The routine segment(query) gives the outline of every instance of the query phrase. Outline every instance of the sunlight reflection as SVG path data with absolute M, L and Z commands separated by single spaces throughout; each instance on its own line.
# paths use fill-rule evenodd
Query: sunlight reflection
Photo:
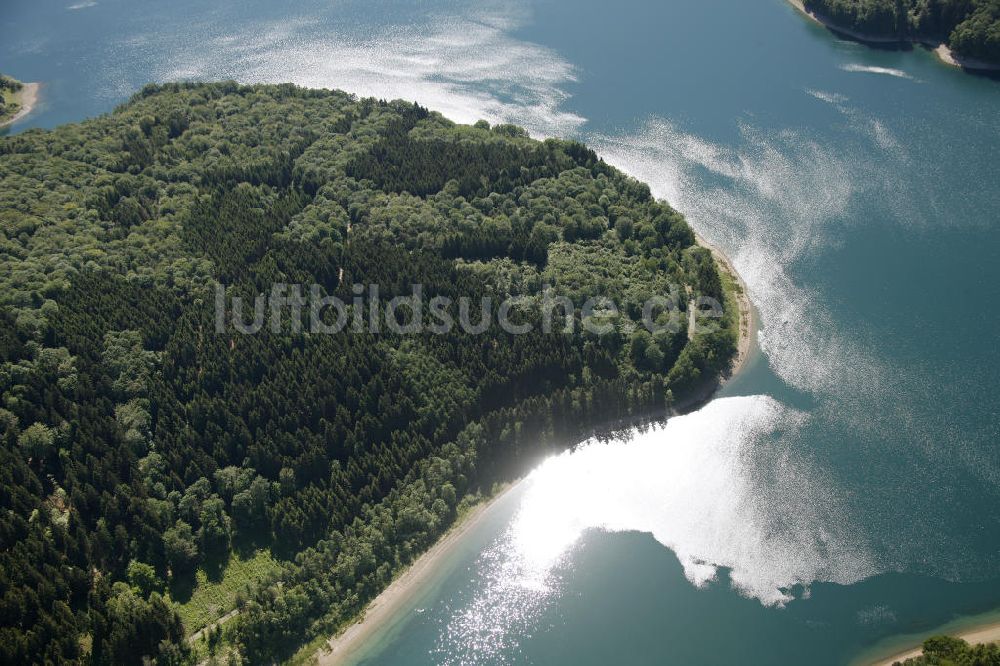
M 791 446 L 807 417 L 765 396 L 718 399 L 699 411 L 608 442 L 589 440 L 574 450 L 546 460 L 528 477 L 520 508 L 503 537 L 485 553 L 476 567 L 485 584 L 469 604 L 455 613 L 438 643 L 439 659 L 443 664 L 476 662 L 516 652 L 519 642 L 533 633 L 545 608 L 557 597 L 568 571 L 561 564 L 587 529 L 647 532 L 676 554 L 690 583 L 702 587 L 715 579 L 719 567 L 727 567 L 734 588 L 766 605 L 781 606 L 792 599 L 788 588 L 821 580 L 851 583 L 873 572 L 870 555 L 853 541 L 839 501 L 824 478 Z

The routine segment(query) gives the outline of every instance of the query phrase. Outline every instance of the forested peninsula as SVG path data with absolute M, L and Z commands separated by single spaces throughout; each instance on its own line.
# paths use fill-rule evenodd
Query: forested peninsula
M 938 43 L 946 45 L 950 53 L 943 56 L 951 59 L 953 63 L 973 68 L 1000 65 L 1000 0 L 800 0 L 804 9 L 834 28 L 863 40 Z
M 735 352 L 739 325 L 733 285 L 678 213 L 576 141 L 533 140 L 515 125 L 458 125 L 415 104 L 356 98 L 343 92 L 230 83 L 150 85 L 111 114 L 48 131 L 34 129 L 0 141 L 0 663 L 186 664 L 214 655 L 232 662 L 274 662 L 345 625 L 477 497 L 603 422 L 668 407 L 696 394 L 726 371 Z M 329 336 L 293 327 L 247 335 L 218 327 L 213 306 L 220 286 L 252 301 L 278 283 L 309 283 L 355 307 L 356 284 L 378 284 L 385 301 L 420 284 L 428 295 L 537 301 L 546 284 L 579 307 L 587 296 L 608 296 L 619 310 L 575 311 L 575 326 L 545 333 L 536 309 L 519 309 L 535 328 L 518 336 L 494 326 L 479 334 L 345 330 Z M 723 317 L 651 333 L 639 323 L 649 297 L 675 293 L 683 311 L 700 297 L 723 303 Z M 580 324 L 589 315 L 610 326 L 599 336 Z M 225 616 L 225 626 L 189 637 Z

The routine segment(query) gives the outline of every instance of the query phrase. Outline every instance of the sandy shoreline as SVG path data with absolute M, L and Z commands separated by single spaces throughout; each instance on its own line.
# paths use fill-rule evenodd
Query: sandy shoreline
M 0 128 L 10 125 L 20 120 L 31 113 L 38 100 L 39 92 L 41 84 L 37 83 L 24 83 L 22 88 L 17 94 L 17 101 L 21 107 L 15 115 L 4 121 L 0 122 Z
M 463 536 L 479 524 L 489 509 L 518 486 L 519 482 L 507 486 L 490 498 L 473 507 L 452 526 L 431 548 L 427 550 L 369 604 L 361 618 L 338 635 L 330 639 L 322 649 L 316 653 L 316 663 L 322 666 L 335 666 L 348 663 L 377 631 L 407 603 L 435 573 L 438 565 L 453 552 Z
M 732 379 L 744 368 L 751 354 L 752 347 L 757 334 L 757 321 L 752 306 L 746 284 L 727 256 L 717 247 L 696 233 L 695 235 L 698 245 L 709 249 L 717 263 L 732 279 L 740 289 L 736 295 L 739 309 L 739 336 L 736 355 L 727 374 L 723 379 L 723 383 Z
M 970 58 L 965 58 L 953 53 L 945 43 L 923 39 L 903 39 L 865 34 L 838 25 L 829 19 L 805 7 L 802 0 L 788 0 L 789 3 L 814 22 L 838 34 L 844 35 L 858 41 L 873 44 L 896 44 L 909 43 L 920 44 L 932 50 L 939 60 L 947 65 L 963 69 L 983 71 L 1000 71 L 1000 66 Z
M 723 272 L 727 274 L 740 289 L 735 295 L 738 303 L 739 313 L 737 352 L 729 367 L 720 378 L 714 378 L 710 381 L 704 381 L 686 398 L 674 404 L 670 410 L 668 416 L 685 414 L 700 408 L 712 400 L 719 388 L 731 381 L 742 371 L 753 354 L 754 346 L 757 335 L 757 321 L 746 284 L 727 256 L 717 247 L 695 232 L 696 244 L 709 250 Z
M 964 69 L 983 71 L 1000 71 L 1000 65 L 996 65 L 973 59 L 960 56 L 952 52 L 947 44 L 927 41 L 922 41 L 921 43 L 932 49 L 939 59 L 946 64 Z
M 411 599 L 434 573 L 439 563 L 450 555 L 465 534 L 476 527 L 491 507 L 518 486 L 519 482 L 508 486 L 488 500 L 471 509 L 449 531 L 424 553 L 371 602 L 360 619 L 338 635 L 330 639 L 315 655 L 315 662 L 321 666 L 339 666 L 349 663 L 367 643 L 369 639 Z M 740 332 L 737 354 L 723 382 L 731 380 L 744 368 L 750 356 L 756 334 L 756 322 L 746 285 L 728 258 L 719 249 L 696 234 L 698 244 L 710 250 L 722 269 L 731 276 L 741 289 L 737 296 L 740 312 L 739 328 Z M 711 399 L 721 383 L 714 380 L 706 389 L 673 409 L 675 413 L 695 408 Z
M 995 620 L 990 623 L 971 627 L 956 632 L 944 630 L 929 635 L 935 635 L 939 633 L 955 636 L 966 641 L 971 645 L 983 643 L 990 643 L 1000 641 L 1000 621 Z M 896 662 L 922 655 L 922 649 L 919 644 L 912 648 L 897 652 L 888 657 L 869 662 L 873 666 L 891 666 Z

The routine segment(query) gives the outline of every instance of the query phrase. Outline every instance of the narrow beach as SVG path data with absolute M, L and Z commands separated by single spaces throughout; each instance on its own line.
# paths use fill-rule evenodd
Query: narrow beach
M 728 256 L 717 247 L 696 233 L 696 240 L 699 245 L 709 249 L 716 261 L 739 288 L 736 294 L 739 310 L 739 336 L 736 356 L 724 381 L 728 381 L 735 377 L 745 366 L 750 357 L 757 334 L 757 320 L 749 296 L 747 285 L 733 265 Z
M 38 100 L 39 92 L 41 84 L 37 83 L 24 83 L 22 88 L 17 94 L 17 100 L 21 107 L 15 115 L 0 123 L 0 128 L 8 126 L 22 119 L 26 116 L 31 113 Z
M 316 655 L 316 663 L 322 666 L 336 666 L 349 663 L 383 625 L 396 615 L 433 576 L 438 566 L 454 552 L 465 534 L 475 528 L 494 505 L 518 486 L 520 482 L 507 485 L 490 498 L 473 507 L 453 525 L 451 529 L 413 563 L 369 604 L 361 618 L 338 635 L 330 639 Z
M 933 632 L 929 635 L 943 634 L 957 637 L 963 639 L 971 645 L 1000 641 L 1000 621 L 994 620 L 990 622 L 972 626 L 956 631 L 949 631 L 946 626 L 939 631 Z M 922 654 L 922 648 L 919 643 L 912 647 L 895 653 L 888 657 L 880 658 L 876 661 L 865 662 L 873 666 L 888 666 Z

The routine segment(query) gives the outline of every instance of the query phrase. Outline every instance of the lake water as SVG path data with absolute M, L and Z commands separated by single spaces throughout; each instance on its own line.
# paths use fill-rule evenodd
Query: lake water
M 845 664 L 887 637 L 920 631 L 1000 605 L 1000 379 L 1000 82 L 948 69 L 926 51 L 875 50 L 837 39 L 778 0 L 423 2 L 302 2 L 293 7 L 260 1 L 172 2 L 117 0 L 12 1 L 0 13 L 0 70 L 44 85 L 39 111 L 7 131 L 50 126 L 109 111 L 147 81 L 231 78 L 340 88 L 366 95 L 415 100 L 456 120 L 517 121 L 535 134 L 580 137 L 686 214 L 696 230 L 726 250 L 747 283 L 761 320 L 761 355 L 705 409 L 619 441 L 591 444 L 546 463 L 464 543 L 419 598 L 369 646 L 364 663 L 709 664 Z

